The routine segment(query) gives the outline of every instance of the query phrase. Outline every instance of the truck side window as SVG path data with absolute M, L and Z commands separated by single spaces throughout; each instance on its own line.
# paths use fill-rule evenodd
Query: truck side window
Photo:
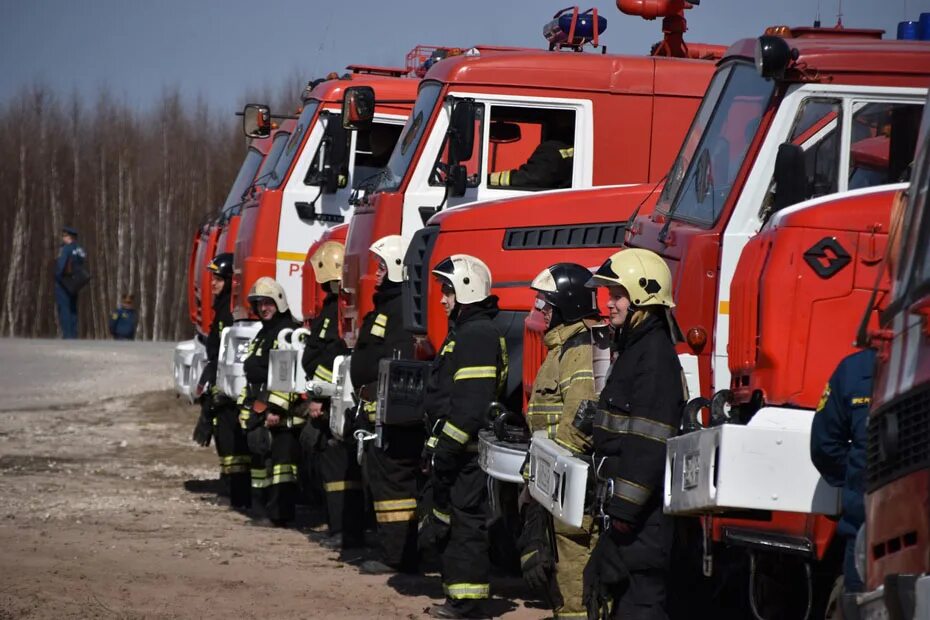
M 474 188 L 480 184 L 481 164 L 483 150 L 484 106 L 478 103 L 475 107 L 475 123 L 473 147 L 472 152 L 469 157 L 459 162 L 466 169 L 466 187 Z M 430 186 L 445 186 L 448 171 L 449 155 L 449 138 L 448 133 L 443 141 L 442 147 L 428 180 Z
M 851 130 L 851 149 L 849 161 L 848 184 L 849 190 L 897 182 L 913 159 L 922 108 L 920 105 L 899 103 L 877 102 L 869 103 L 855 102 Z
M 539 190 L 572 187 L 575 131 L 575 111 L 563 109 L 531 108 L 496 105 L 491 107 L 490 118 L 488 158 L 488 187 L 492 189 L 514 189 Z
M 842 101 L 838 99 L 810 98 L 804 101 L 799 109 L 788 141 L 780 145 L 771 182 L 761 212 L 764 219 L 776 211 L 813 197 L 838 192 L 839 151 L 842 110 Z
M 370 128 L 357 131 L 356 143 L 355 164 L 353 176 L 353 189 L 356 189 L 377 174 L 387 163 L 404 125 L 373 122 Z
M 340 115 L 323 112 L 320 118 L 325 120 L 324 136 L 316 150 L 304 180 L 304 185 L 319 185 L 323 182 L 328 170 L 334 166 L 338 181 L 338 187 L 344 187 L 348 179 L 348 166 L 351 138 L 351 133 L 342 127 Z M 341 143 L 336 145 L 337 140 Z

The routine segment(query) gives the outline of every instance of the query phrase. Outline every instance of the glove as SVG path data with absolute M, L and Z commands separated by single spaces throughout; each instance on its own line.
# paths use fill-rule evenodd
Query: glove
M 192 438 L 194 442 L 203 447 L 209 446 L 213 435 L 213 417 L 208 413 L 209 409 L 203 406 L 201 412 L 192 434 Z
M 563 606 L 563 600 L 555 579 L 556 565 L 552 550 L 551 537 L 551 516 L 540 504 L 531 500 L 524 509 L 523 522 L 523 529 L 517 543 L 520 554 L 521 568 L 525 582 L 535 590 L 544 594 L 548 603 L 554 608 Z
M 418 550 L 431 549 L 439 551 L 443 548 L 449 537 L 451 520 L 451 515 L 435 507 L 431 507 L 428 513 L 422 517 L 418 524 L 418 533 L 417 544 Z
M 629 579 L 629 572 L 621 556 L 617 538 L 623 535 L 611 527 L 607 531 L 603 531 L 595 546 L 583 571 L 583 601 L 587 610 L 588 620 L 598 620 L 602 618 L 609 618 L 609 609 L 614 593 L 623 583 Z

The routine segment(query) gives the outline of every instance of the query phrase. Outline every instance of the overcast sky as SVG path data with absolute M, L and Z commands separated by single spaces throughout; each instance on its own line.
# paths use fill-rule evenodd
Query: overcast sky
M 64 95 L 76 88 L 87 97 L 105 86 L 132 105 L 141 106 L 159 96 L 164 87 L 176 87 L 190 99 L 200 95 L 219 110 L 232 112 L 242 104 L 246 91 L 266 88 L 277 91 L 292 77 L 315 78 L 353 63 L 401 66 L 405 52 L 417 44 L 466 46 L 481 43 L 543 47 L 542 27 L 556 11 L 566 6 L 566 0 L 432 0 L 344 0 L 336 2 L 259 0 L 0 0 L 0 104 L 6 101 L 24 85 L 36 82 L 48 84 Z M 757 36 L 766 25 L 810 25 L 820 6 L 824 25 L 835 24 L 838 4 L 836 0 L 706 0 L 688 13 L 689 29 L 686 40 L 727 44 L 746 36 Z M 893 38 L 898 20 L 917 19 L 919 12 L 930 12 L 930 0 L 846 0 L 842 3 L 843 21 L 846 26 L 883 28 Z M 609 22 L 603 40 L 610 52 L 642 54 L 661 37 L 660 24 L 621 14 L 613 2 L 599 0 L 594 3 Z

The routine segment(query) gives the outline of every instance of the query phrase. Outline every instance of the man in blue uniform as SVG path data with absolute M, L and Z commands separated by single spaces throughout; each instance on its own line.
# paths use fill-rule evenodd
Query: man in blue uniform
M 86 272 L 83 266 L 87 256 L 84 250 L 77 242 L 77 232 L 74 228 L 66 226 L 62 230 L 62 246 L 56 262 L 55 273 L 55 296 L 59 322 L 64 339 L 77 339 L 78 327 L 77 304 L 78 291 L 86 282 Z
M 126 293 L 122 297 L 120 304 L 111 314 L 109 322 L 109 329 L 112 336 L 117 340 L 134 340 L 137 323 L 137 315 L 134 305 L 134 295 Z
M 855 567 L 854 545 L 857 532 L 865 520 L 864 501 L 864 483 L 866 464 L 867 425 L 872 392 L 875 350 L 865 349 L 848 356 L 841 361 L 829 380 L 815 414 L 811 432 L 811 460 L 830 486 L 842 487 L 842 513 L 836 532 L 847 539 L 844 563 L 844 589 L 849 593 L 862 591 L 863 584 Z

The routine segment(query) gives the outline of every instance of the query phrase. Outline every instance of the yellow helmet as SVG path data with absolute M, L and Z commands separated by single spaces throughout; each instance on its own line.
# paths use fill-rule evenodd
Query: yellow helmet
M 622 250 L 612 255 L 604 262 L 587 283 L 589 287 L 620 285 L 625 288 L 633 305 L 640 307 L 647 306 L 663 306 L 674 309 L 675 305 L 672 296 L 671 274 L 667 264 L 658 254 L 649 250 L 634 248 Z
M 326 241 L 318 248 L 311 258 L 311 265 L 314 271 L 317 282 L 321 284 L 333 281 L 337 281 L 341 282 L 344 259 L 345 248 L 342 243 L 335 241 Z
M 248 295 L 248 300 L 253 303 L 260 298 L 268 298 L 273 300 L 279 313 L 287 312 L 288 306 L 284 289 L 276 280 L 270 277 L 265 276 L 257 279 L 251 288 Z

